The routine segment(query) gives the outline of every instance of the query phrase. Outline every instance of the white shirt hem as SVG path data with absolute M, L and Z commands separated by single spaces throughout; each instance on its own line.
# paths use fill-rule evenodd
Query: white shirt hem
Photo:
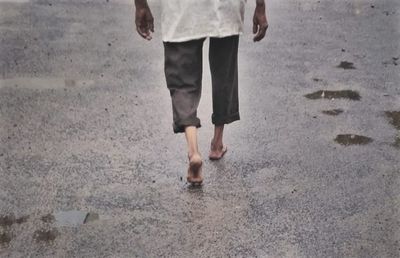
M 162 41 L 165 42 L 182 42 L 199 39 L 204 38 L 212 37 L 221 38 L 236 35 L 242 35 L 243 33 L 242 31 L 239 31 L 235 32 L 230 32 L 212 33 L 205 33 L 194 35 L 179 37 L 171 39 L 167 37 L 163 37 Z

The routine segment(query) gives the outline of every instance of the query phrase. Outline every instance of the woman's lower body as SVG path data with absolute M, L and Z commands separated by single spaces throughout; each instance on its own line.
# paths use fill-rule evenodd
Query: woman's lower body
M 173 131 L 176 133 L 185 133 L 188 144 L 189 167 L 188 172 L 188 181 L 192 183 L 202 183 L 201 169 L 202 161 L 197 145 L 197 128 L 201 127 L 201 122 L 197 115 L 197 109 L 200 101 L 202 88 L 202 70 L 203 64 L 202 59 L 203 53 L 202 51 L 205 38 L 183 42 L 164 42 L 165 64 L 165 73 L 167 85 L 171 95 L 173 114 Z M 224 125 L 240 119 L 239 112 L 238 85 L 238 53 L 239 35 L 220 38 L 210 38 L 209 49 L 209 61 L 212 80 L 212 93 L 213 105 L 212 122 L 215 126 L 215 133 L 211 144 L 211 148 L 209 158 L 213 160 L 221 158 L 226 151 L 226 147 L 223 145 L 222 140 Z

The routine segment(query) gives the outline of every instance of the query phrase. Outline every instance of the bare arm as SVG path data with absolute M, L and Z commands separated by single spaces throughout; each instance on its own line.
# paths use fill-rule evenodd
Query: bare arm
M 266 15 L 266 11 L 265 2 L 264 0 L 256 0 L 256 6 L 253 18 L 253 33 L 256 34 L 252 40 L 256 42 L 262 40 L 265 36 L 268 27 L 268 23 Z
M 135 0 L 135 5 L 136 9 L 135 20 L 136 28 L 139 35 L 148 40 L 152 40 L 151 32 L 154 32 L 154 20 L 150 9 L 148 5 L 147 0 Z

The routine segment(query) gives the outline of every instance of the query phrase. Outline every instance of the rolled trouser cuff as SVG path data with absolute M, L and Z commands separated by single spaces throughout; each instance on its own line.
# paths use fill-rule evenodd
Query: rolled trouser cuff
M 231 123 L 235 121 L 240 120 L 240 116 L 239 112 L 226 116 L 218 116 L 213 114 L 212 117 L 212 123 L 215 125 L 222 125 Z
M 185 127 L 190 126 L 195 126 L 196 128 L 200 128 L 201 126 L 200 119 L 198 118 L 186 118 L 188 119 L 183 119 L 179 121 L 173 123 L 173 129 L 174 133 L 181 133 L 185 132 Z

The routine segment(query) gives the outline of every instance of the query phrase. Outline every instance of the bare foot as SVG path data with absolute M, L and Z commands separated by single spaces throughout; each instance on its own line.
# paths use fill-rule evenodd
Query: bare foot
M 212 160 L 218 160 L 222 158 L 227 151 L 227 146 L 221 144 L 218 146 L 214 145 L 213 140 L 211 144 L 211 149 L 209 155 L 209 159 Z
M 198 154 L 194 154 L 190 157 L 189 158 L 189 165 L 187 179 L 188 182 L 194 185 L 201 185 L 202 181 L 203 183 L 202 170 L 202 159 L 200 155 Z

